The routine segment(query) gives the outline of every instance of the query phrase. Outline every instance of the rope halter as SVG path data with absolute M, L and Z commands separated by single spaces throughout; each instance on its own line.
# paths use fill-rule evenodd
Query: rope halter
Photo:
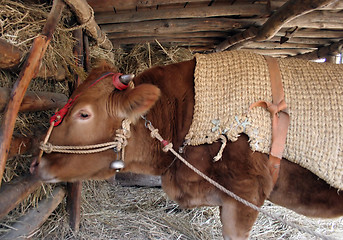
M 113 149 L 115 153 L 121 152 L 121 158 L 117 158 L 113 163 L 112 161 L 110 168 L 114 169 L 119 170 L 124 167 L 124 150 L 128 143 L 128 139 L 131 135 L 130 127 L 131 121 L 125 118 L 122 122 L 122 127 L 116 130 L 116 135 L 115 133 L 114 141 L 98 144 L 90 145 L 72 146 L 64 145 L 54 145 L 46 141 L 49 139 L 49 137 L 51 132 L 49 128 L 49 130 L 45 141 L 41 142 L 40 145 L 41 153 L 45 152 L 45 153 L 49 154 L 55 152 L 55 153 L 76 154 L 89 154 L 102 152 L 111 149 Z M 53 122 L 50 127 L 52 131 L 54 125 Z M 117 166 L 121 166 L 120 168 Z
M 40 143 L 40 148 L 41 150 L 37 159 L 37 165 L 38 165 L 44 152 L 48 154 L 54 152 L 60 153 L 75 154 L 89 154 L 102 152 L 111 149 L 113 149 L 116 154 L 117 152 L 117 159 L 111 163 L 110 168 L 120 171 L 124 166 L 124 149 L 127 144 L 127 140 L 130 136 L 130 124 L 131 124 L 130 120 L 126 119 L 122 120 L 122 127 L 116 130 L 114 141 L 99 144 L 80 146 L 64 146 L 54 145 L 48 142 L 51 133 L 54 126 L 58 126 L 63 120 L 64 117 L 67 113 L 76 100 L 82 93 L 80 93 L 73 98 L 70 98 L 65 106 L 53 115 L 50 120 L 50 126 L 45 138 L 43 142 Z M 120 73 L 107 72 L 102 75 L 91 83 L 88 88 L 92 87 L 103 79 L 110 77 L 115 88 L 121 91 L 126 89 L 134 76 L 133 74 L 123 75 Z M 118 157 L 119 153 L 121 153 L 122 157 Z

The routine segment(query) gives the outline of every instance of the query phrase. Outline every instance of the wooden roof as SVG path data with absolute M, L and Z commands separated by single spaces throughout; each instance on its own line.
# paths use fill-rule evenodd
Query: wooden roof
M 343 39 L 343 1 L 315 0 L 292 0 L 288 1 L 282 0 L 86 0 L 93 9 L 96 22 L 115 46 L 121 45 L 125 47 L 134 44 L 159 41 L 163 45 L 171 44 L 188 47 L 197 51 L 218 51 L 226 49 L 249 49 L 259 53 L 277 56 L 292 56 L 312 52 L 324 46 L 328 46 Z M 270 33 L 260 33 L 268 30 L 268 24 L 275 29 Z M 319 6 L 316 10 L 312 9 Z

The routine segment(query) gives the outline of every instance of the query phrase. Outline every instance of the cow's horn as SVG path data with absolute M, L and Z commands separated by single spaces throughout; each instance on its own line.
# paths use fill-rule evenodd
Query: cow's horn
M 126 85 L 128 85 L 131 80 L 132 82 L 132 78 L 133 79 L 135 75 L 133 74 L 128 74 L 124 75 L 121 75 L 119 78 L 120 82 Z

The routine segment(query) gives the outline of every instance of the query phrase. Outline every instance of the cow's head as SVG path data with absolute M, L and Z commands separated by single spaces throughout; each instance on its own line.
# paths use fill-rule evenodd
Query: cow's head
M 77 88 L 71 97 L 71 102 L 69 107 L 65 108 L 66 113 L 62 120 L 58 125 L 54 127 L 48 141 L 53 145 L 73 146 L 92 145 L 113 141 L 117 129 L 122 128 L 122 123 L 124 119 L 128 119 L 133 123 L 138 119 L 140 115 L 145 114 L 154 104 L 160 96 L 160 91 L 156 86 L 149 84 L 142 84 L 133 88 L 129 86 L 125 89 L 119 90 L 113 85 L 113 74 L 105 77 L 94 85 L 94 82 L 107 72 L 116 72 L 115 68 L 107 63 L 101 62 L 98 66 L 93 69 L 86 80 Z M 87 154 L 49 153 L 45 153 L 39 162 L 34 161 L 31 166 L 31 172 L 40 176 L 43 181 L 51 182 L 68 181 L 73 181 L 85 179 L 105 179 L 115 174 L 115 170 L 112 163 L 116 158 L 118 154 L 112 149 L 97 153 Z

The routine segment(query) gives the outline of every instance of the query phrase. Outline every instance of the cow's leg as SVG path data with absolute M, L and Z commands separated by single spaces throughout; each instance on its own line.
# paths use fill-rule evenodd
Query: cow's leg
M 220 213 L 222 225 L 223 225 L 222 230 L 223 236 L 225 240 L 243 240 L 248 239 L 250 231 L 257 217 L 258 213 L 252 209 L 232 199 L 228 199 L 220 208 Z

